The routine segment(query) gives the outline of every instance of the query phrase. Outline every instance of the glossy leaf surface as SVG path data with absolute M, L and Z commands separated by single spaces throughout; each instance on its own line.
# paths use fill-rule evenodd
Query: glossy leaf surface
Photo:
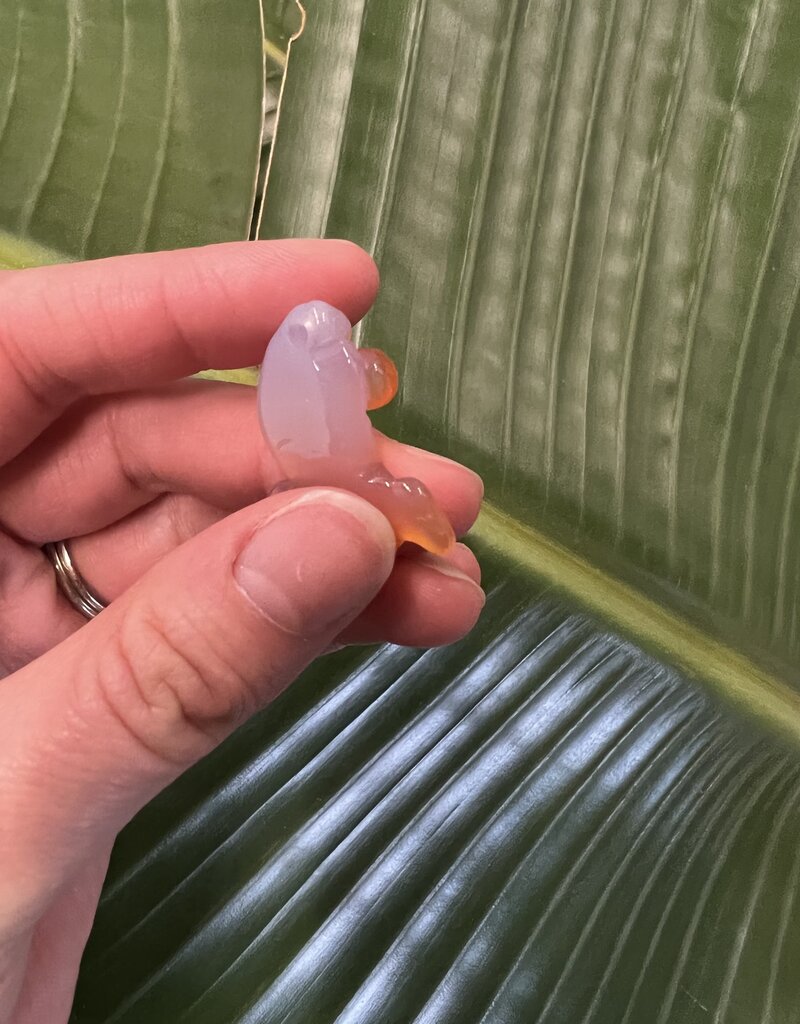
M 260 14 L 258 0 L 73 0 L 69 4 L 42 0 L 2 0 L 0 14 L 0 266 L 17 266 L 235 239 L 246 235 L 251 213 L 261 137 L 264 78 Z
M 483 622 L 469 640 L 453 648 L 423 654 L 391 648 L 325 660 L 276 704 L 145 811 L 120 841 L 77 998 L 74 1021 L 304 1022 L 608 1021 L 706 1021 L 709 1006 L 730 1023 L 793 1019 L 800 1010 L 795 968 L 800 949 L 800 921 L 795 896 L 800 868 L 800 764 L 797 745 L 785 743 L 538 587 L 529 575 L 497 565 Z
M 293 53 L 262 232 L 348 236 L 376 251 L 384 289 L 364 333 L 399 359 L 404 385 L 401 404 L 383 423 L 402 436 L 470 460 L 485 473 L 493 504 L 474 535 L 492 595 L 475 635 L 449 650 L 352 652 L 329 659 L 142 814 L 120 840 L 78 993 L 74 1022 L 209 1022 L 584 1024 L 789 1024 L 800 1017 L 798 884 L 800 880 L 800 715 L 796 691 L 798 543 L 794 525 L 800 422 L 797 402 L 798 189 L 797 168 L 800 14 L 789 0 L 557 0 L 308 0 L 308 28 Z M 551 543 L 547 533 L 568 543 L 580 558 Z

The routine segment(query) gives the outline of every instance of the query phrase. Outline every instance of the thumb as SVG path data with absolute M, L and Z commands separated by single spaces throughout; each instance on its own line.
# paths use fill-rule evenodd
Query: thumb
M 395 539 L 387 520 L 370 505 L 350 493 L 318 489 L 277 495 L 221 521 L 168 556 L 96 619 L 46 655 L 4 681 L 0 694 L 0 919 L 34 919 L 52 893 L 84 859 L 109 846 L 118 830 L 150 797 L 211 748 L 256 709 L 273 699 L 375 596 L 392 571 Z

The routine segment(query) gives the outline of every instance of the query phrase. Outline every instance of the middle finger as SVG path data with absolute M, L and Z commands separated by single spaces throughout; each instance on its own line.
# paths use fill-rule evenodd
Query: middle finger
M 152 390 L 87 401 L 62 418 L 0 472 L 0 522 L 18 536 L 36 544 L 59 538 L 70 538 L 104 529 L 165 493 L 187 493 L 223 510 L 237 509 L 265 497 L 283 476 L 259 430 L 253 387 L 209 381 L 191 380 Z M 478 476 L 458 464 L 378 436 L 382 459 L 394 474 L 420 476 L 452 522 L 457 534 L 464 534 L 476 517 L 483 490 Z

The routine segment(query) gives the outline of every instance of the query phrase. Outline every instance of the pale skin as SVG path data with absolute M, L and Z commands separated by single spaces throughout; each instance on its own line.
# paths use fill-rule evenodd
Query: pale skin
M 447 559 L 396 549 L 391 527 L 376 509 L 347 492 L 319 489 L 269 494 L 279 475 L 258 429 L 253 388 L 183 379 L 201 369 L 253 366 L 284 315 L 298 303 L 323 298 L 357 321 L 372 304 L 379 281 L 370 257 L 347 242 L 294 241 L 234 244 L 0 274 L 0 941 L 0 1024 L 59 1024 L 69 1016 L 80 957 L 91 925 L 114 837 L 148 800 L 282 690 L 314 659 L 338 644 L 383 642 L 428 646 L 453 642 L 473 627 L 483 604 L 478 564 L 466 546 L 458 545 Z M 481 481 L 465 467 L 381 437 L 382 460 L 395 475 L 422 478 L 461 536 L 478 515 Z M 61 597 L 41 544 L 67 538 L 80 572 L 111 605 L 90 624 Z

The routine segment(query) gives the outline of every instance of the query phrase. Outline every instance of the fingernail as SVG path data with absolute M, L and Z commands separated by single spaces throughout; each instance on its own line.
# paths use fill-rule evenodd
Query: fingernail
M 249 601 L 270 621 L 284 631 L 306 638 L 320 636 L 343 627 L 371 601 L 391 572 L 395 551 L 394 534 L 387 520 L 374 508 L 355 496 L 340 491 L 314 490 L 281 507 L 252 536 L 234 564 L 234 578 Z
M 449 562 L 427 552 L 424 552 L 415 557 L 417 561 L 445 577 L 469 584 L 472 588 L 480 594 L 481 604 L 485 604 L 486 596 L 480 585 L 468 575 Z

